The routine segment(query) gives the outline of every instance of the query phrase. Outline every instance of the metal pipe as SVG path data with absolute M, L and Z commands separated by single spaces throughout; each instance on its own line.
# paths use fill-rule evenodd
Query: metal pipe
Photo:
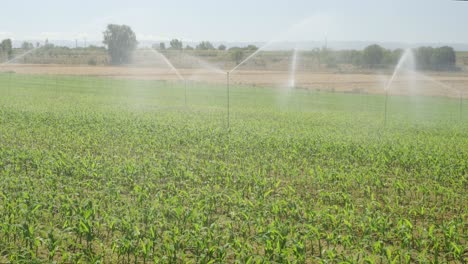
M 184 80 L 184 94 L 185 92 L 184 96 L 185 102 L 185 107 L 187 107 L 187 80 Z
M 460 91 L 459 106 L 459 115 L 460 121 L 462 120 L 462 116 L 463 100 L 463 95 L 461 91 Z
M 386 91 L 385 102 L 385 113 L 384 122 L 384 126 L 388 125 L 387 124 L 387 118 L 388 102 L 388 91 Z
M 227 72 L 227 127 L 229 130 L 230 126 L 230 72 Z

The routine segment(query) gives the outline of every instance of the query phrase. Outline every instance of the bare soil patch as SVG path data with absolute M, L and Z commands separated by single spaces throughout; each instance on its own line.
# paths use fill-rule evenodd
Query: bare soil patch
M 23 64 L 11 64 L 9 65 L 0 65 L 0 72 L 13 72 L 20 74 L 63 75 L 96 76 L 129 79 L 177 81 L 179 79 L 173 71 L 167 68 L 120 66 L 122 67 L 106 66 L 88 66 Z M 386 73 L 371 72 L 367 73 L 345 73 L 303 71 L 295 73 L 297 88 L 342 92 L 382 94 L 390 76 Z M 390 89 L 390 93 L 402 95 L 413 94 L 433 96 L 442 96 L 459 97 L 459 90 L 468 95 L 468 73 L 464 72 L 426 73 L 414 76 L 403 75 L 398 77 Z M 267 87 L 286 88 L 291 74 L 287 71 L 257 70 L 240 70 L 231 74 L 231 82 L 235 84 Z M 207 69 L 181 69 L 180 73 L 186 80 L 225 84 L 226 76 Z

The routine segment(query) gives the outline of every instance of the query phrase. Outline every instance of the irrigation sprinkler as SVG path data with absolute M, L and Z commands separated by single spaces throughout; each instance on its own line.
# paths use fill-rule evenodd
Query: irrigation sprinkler
M 230 126 L 230 72 L 227 72 L 227 90 L 227 127 L 229 130 Z
M 49 88 L 48 85 L 48 74 L 47 74 L 45 75 L 44 76 L 44 86 L 47 90 Z
M 463 94 L 460 90 L 459 103 L 459 117 L 460 121 L 462 121 L 462 117 L 463 101 Z
M 185 107 L 187 107 L 187 80 L 184 80 L 184 93 Z
M 9 84 L 8 85 L 10 91 L 12 87 L 11 88 L 12 84 L 12 71 L 9 71 Z
M 384 127 L 386 127 L 387 123 L 387 117 L 388 101 L 388 91 L 386 91 L 385 100 L 385 108 L 384 113 L 385 111 L 384 116 L 385 114 L 384 121 Z

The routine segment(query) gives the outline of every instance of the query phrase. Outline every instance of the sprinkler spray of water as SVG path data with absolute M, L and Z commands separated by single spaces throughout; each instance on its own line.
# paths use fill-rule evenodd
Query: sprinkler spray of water
M 241 62 L 234 67 L 234 68 L 227 72 L 227 82 L 226 86 L 227 90 L 228 108 L 227 115 L 228 121 L 228 129 L 229 127 L 229 111 L 230 113 L 229 104 L 229 92 L 230 86 L 229 88 L 230 75 L 236 71 L 240 67 L 249 61 L 258 54 L 273 44 L 278 42 L 282 40 L 287 40 L 289 34 L 299 29 L 304 28 L 309 25 L 315 22 L 314 17 L 309 17 L 291 26 L 288 30 L 283 32 L 276 37 L 265 44 L 247 57 Z M 295 71 L 298 50 L 296 47 L 293 58 L 294 69 L 294 73 Z M 294 84 L 295 86 L 295 79 Z
M 34 52 L 41 48 L 42 47 L 38 47 L 40 46 L 36 47 L 15 57 L 9 60 L 2 63 L 0 63 L 0 66 L 6 65 L 11 63 L 21 58 L 25 57 L 25 56 Z M 10 90 L 12 86 L 12 75 L 14 72 L 12 71 L 10 71 L 8 72 L 9 76 L 9 81 L 8 86 Z
M 416 72 L 415 67 L 415 61 L 413 52 L 411 49 L 407 49 L 403 54 L 400 59 L 394 71 L 392 76 L 384 88 L 385 92 L 384 121 L 384 127 L 387 123 L 389 91 L 398 74 L 400 73 L 404 65 L 409 64 L 408 71 L 410 71 L 413 76 L 416 76 L 439 86 L 446 90 L 459 93 L 459 117 L 461 122 L 462 117 L 463 99 L 463 95 L 462 91 L 428 76 L 420 73 Z
M 390 79 L 384 88 L 385 94 L 384 116 L 384 126 L 388 125 L 387 124 L 388 107 L 389 91 L 395 79 L 402 69 L 405 64 L 405 63 L 410 62 L 412 68 L 414 68 L 414 55 L 411 49 L 406 49 L 405 51 L 398 62 Z
M 241 62 L 234 67 L 234 68 L 229 71 L 226 72 L 226 76 L 227 76 L 226 80 L 227 98 L 227 122 L 228 130 L 230 127 L 230 77 L 231 73 L 235 72 L 238 68 L 247 62 L 255 56 L 266 48 L 268 47 L 275 42 L 276 42 L 276 40 L 272 40 L 261 47 L 254 52 Z
M 298 52 L 298 48 L 296 47 L 293 51 L 292 62 L 291 60 L 290 71 L 290 76 L 288 86 L 289 90 L 296 88 L 296 76 L 297 66 Z
M 463 93 L 461 89 L 458 89 L 452 86 L 439 81 L 435 79 L 430 77 L 423 74 L 416 74 L 420 77 L 428 81 L 436 84 L 449 91 L 458 93 L 459 97 L 459 117 L 460 121 L 462 120 L 462 116 L 463 100 Z
M 10 63 L 15 61 L 23 57 L 25 57 L 25 56 L 34 52 L 41 48 L 42 47 L 36 47 L 32 49 L 11 59 L 7 61 L 0 64 L 1 65 L 3 65 L 10 64 Z
M 174 66 L 166 56 L 152 48 L 151 47 L 151 51 L 156 55 L 163 59 L 164 62 L 168 65 L 171 70 L 175 72 L 175 73 L 179 79 L 179 80 L 183 81 L 185 80 L 183 76 L 180 73 Z
M 187 81 L 165 55 L 152 48 L 151 47 L 151 51 L 158 56 L 163 59 L 163 60 L 169 67 L 175 73 L 181 82 L 182 81 L 184 84 L 184 98 L 185 108 L 187 105 Z

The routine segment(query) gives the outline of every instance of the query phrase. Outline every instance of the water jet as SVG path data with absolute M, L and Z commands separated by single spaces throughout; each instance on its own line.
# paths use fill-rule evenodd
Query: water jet
M 296 47 L 293 52 L 293 54 L 290 67 L 290 73 L 288 85 L 289 90 L 292 89 L 294 89 L 296 86 L 296 78 L 297 62 L 298 50 Z
M 170 61 L 166 56 L 152 48 L 151 47 L 151 51 L 158 56 L 169 66 L 171 70 L 175 72 L 175 73 L 179 79 L 180 80 L 184 81 L 185 80 L 184 78 L 177 69 Z
M 9 64 L 14 61 L 23 57 L 29 54 L 34 52 L 40 48 L 42 47 L 36 47 L 32 49 L 11 59 L 7 61 L 0 64 L 0 65 L 4 65 Z
M 414 55 L 411 49 L 406 49 L 397 64 L 395 68 L 391 77 L 387 83 L 384 88 L 385 94 L 384 116 L 384 126 L 386 126 L 387 122 L 388 112 L 388 108 L 389 92 L 391 87 L 397 76 L 402 70 L 405 65 L 406 65 L 410 68 L 411 72 L 414 72 L 415 65 L 414 60 Z

